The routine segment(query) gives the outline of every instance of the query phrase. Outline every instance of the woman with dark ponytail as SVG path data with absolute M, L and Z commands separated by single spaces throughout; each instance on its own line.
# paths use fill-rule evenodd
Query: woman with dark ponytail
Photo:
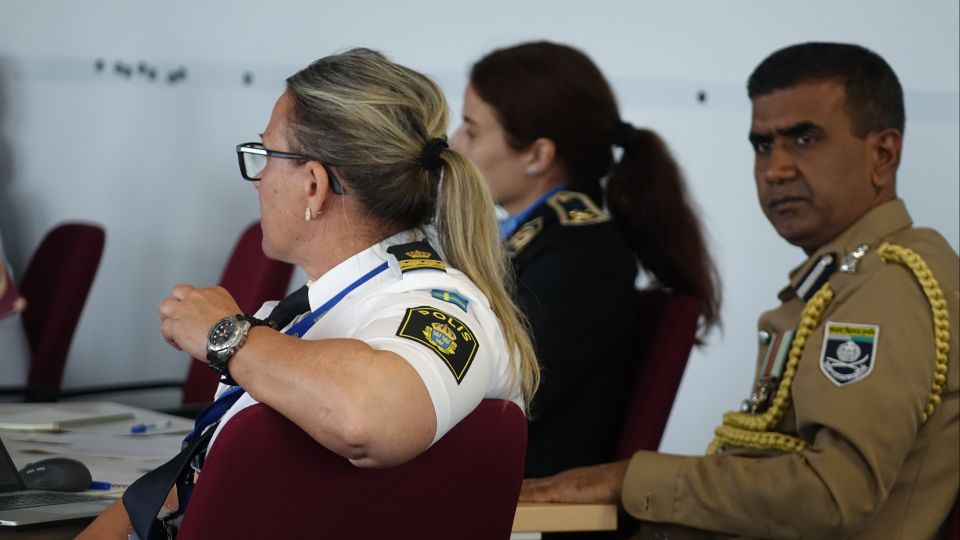
M 493 51 L 473 66 L 464 99 L 463 122 L 451 144 L 472 159 L 485 176 L 494 199 L 509 215 L 501 221 L 501 235 L 518 279 L 517 301 L 530 323 L 542 373 L 541 386 L 532 403 L 526 471 L 528 477 L 547 476 L 572 467 L 604 462 L 612 459 L 625 406 L 633 336 L 637 325 L 633 291 L 639 266 L 660 287 L 698 298 L 703 306 L 699 338 L 719 322 L 720 287 L 695 211 L 688 199 L 680 171 L 661 139 L 653 132 L 622 122 L 613 93 L 600 71 L 587 56 L 572 47 L 546 42 L 533 42 Z M 615 162 L 614 147 L 622 147 L 622 158 Z

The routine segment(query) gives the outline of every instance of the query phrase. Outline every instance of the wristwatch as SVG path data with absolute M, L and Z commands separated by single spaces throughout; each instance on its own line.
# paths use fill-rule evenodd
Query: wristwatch
M 207 336 L 206 357 L 211 368 L 229 379 L 228 364 L 229 359 L 244 345 L 248 333 L 254 326 L 267 326 L 268 322 L 243 314 L 231 315 L 220 320 L 212 327 Z

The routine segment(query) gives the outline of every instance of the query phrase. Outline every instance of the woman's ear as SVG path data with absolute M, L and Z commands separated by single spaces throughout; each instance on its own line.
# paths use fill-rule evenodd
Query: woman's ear
M 537 139 L 531 144 L 527 150 L 526 169 L 529 176 L 535 176 L 543 173 L 552 167 L 556 160 L 556 144 L 549 138 L 542 137 Z M 536 171 L 532 175 L 531 171 Z
M 326 169 L 317 161 L 308 161 L 305 165 L 308 171 L 304 183 L 305 194 L 307 201 L 307 208 L 313 211 L 314 214 L 319 214 L 327 197 L 332 193 L 329 176 Z

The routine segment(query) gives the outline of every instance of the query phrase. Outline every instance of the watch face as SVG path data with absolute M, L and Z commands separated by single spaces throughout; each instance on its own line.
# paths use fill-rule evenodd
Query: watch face
M 223 320 L 212 329 L 208 337 L 208 342 L 211 347 L 216 350 L 230 345 L 235 338 L 238 330 L 238 325 L 235 319 L 230 318 Z

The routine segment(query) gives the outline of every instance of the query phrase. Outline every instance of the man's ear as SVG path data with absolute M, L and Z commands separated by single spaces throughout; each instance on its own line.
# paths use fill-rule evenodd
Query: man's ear
M 878 191 L 892 188 L 896 177 L 896 172 L 900 162 L 902 147 L 902 133 L 893 127 L 867 135 L 873 160 L 872 164 L 871 179 L 874 186 Z
M 549 138 L 542 137 L 535 140 L 527 150 L 526 171 L 529 176 L 537 176 L 543 173 L 553 166 L 556 160 L 556 144 Z

